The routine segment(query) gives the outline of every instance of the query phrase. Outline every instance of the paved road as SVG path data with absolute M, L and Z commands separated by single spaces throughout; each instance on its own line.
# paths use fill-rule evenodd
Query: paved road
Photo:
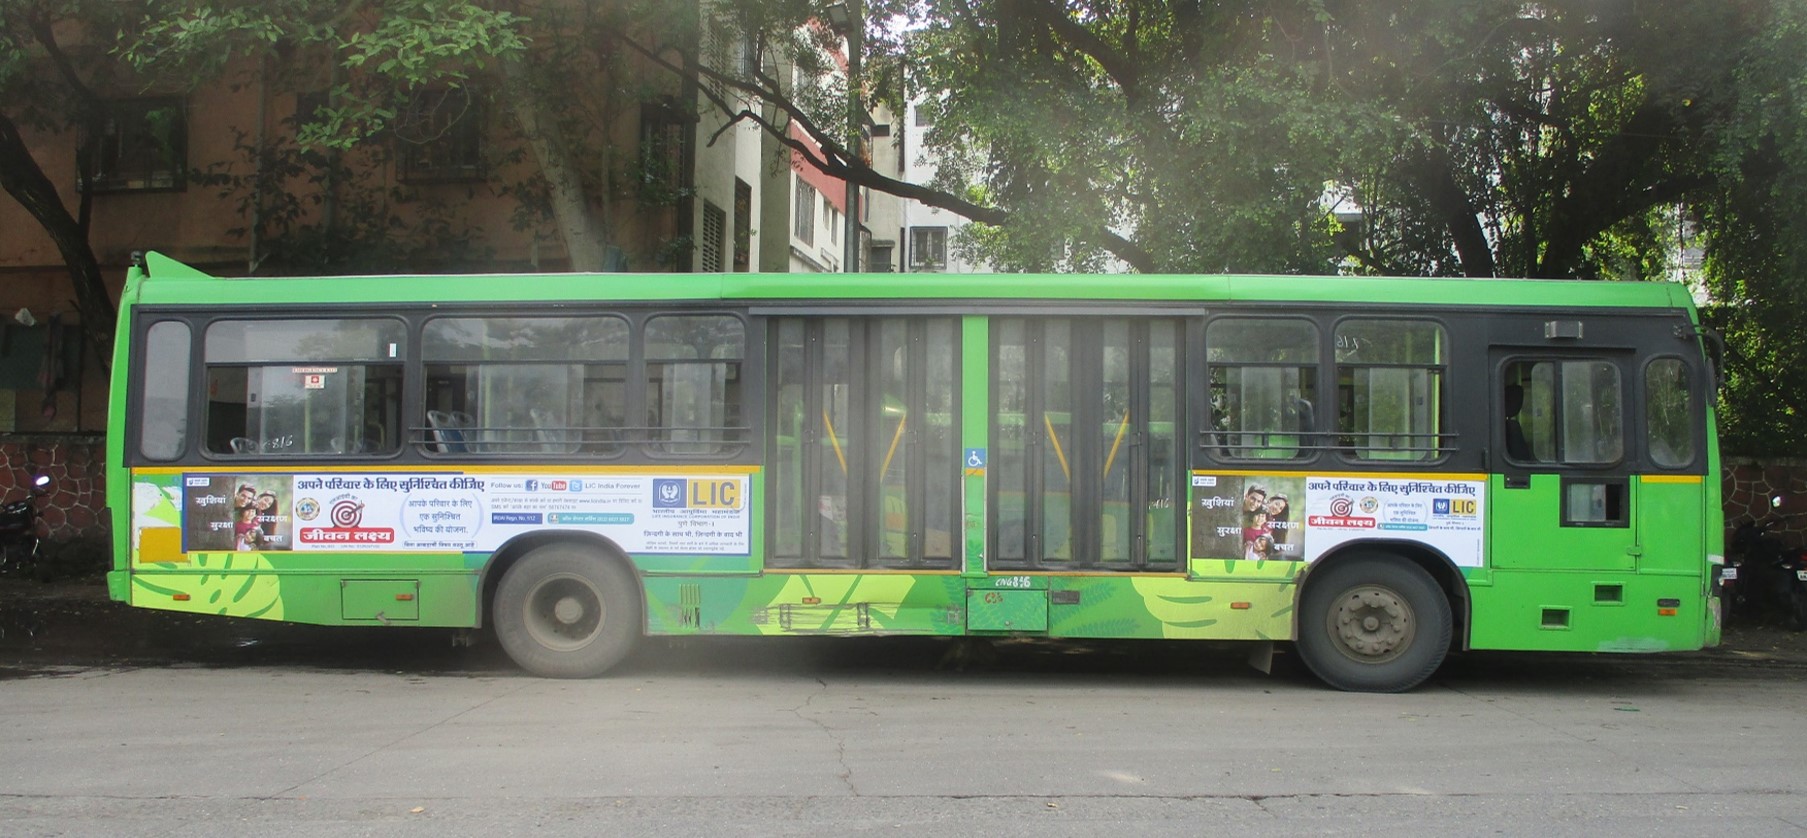
M 133 622 L 101 647 L 50 620 L 26 638 L 15 615 L 0 638 L 0 834 L 235 835 L 255 833 L 473 835 L 518 833 L 715 835 L 877 832 L 925 836 L 1262 833 L 1807 835 L 1807 662 L 1783 654 L 1726 652 L 1665 658 L 1481 655 L 1458 659 L 1426 687 L 1401 697 L 1331 693 L 1288 666 L 1271 678 L 1246 669 L 1234 652 L 1188 644 L 1008 643 L 953 668 L 942 641 L 651 641 L 613 678 L 572 683 L 522 677 L 491 649 L 451 650 L 435 632 L 317 630 L 192 620 L 185 628 Z

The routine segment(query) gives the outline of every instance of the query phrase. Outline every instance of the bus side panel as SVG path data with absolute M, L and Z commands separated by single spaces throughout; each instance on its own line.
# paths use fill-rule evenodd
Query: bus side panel
M 1637 565 L 1640 572 L 1686 573 L 1701 578 L 1708 565 L 1705 549 L 1706 540 L 1704 530 L 1705 481 L 1700 475 L 1644 476 L 1637 479 L 1637 511 L 1640 517 L 1638 535 L 1641 551 Z
M 654 576 L 645 578 L 648 634 L 684 634 L 711 633 L 745 635 L 864 634 L 958 635 L 964 633 L 966 586 L 961 576 L 951 574 L 869 573 L 775 573 L 758 576 L 711 577 L 691 576 Z
M 1490 584 L 1471 584 L 1472 614 L 1470 648 L 1480 650 L 1604 652 L 1647 652 L 1701 649 L 1705 641 L 1702 609 L 1706 607 L 1698 574 L 1661 575 L 1605 571 L 1574 572 L 1495 570 L 1490 575 Z
M 1076 638 L 1199 639 L 1224 640 L 1291 640 L 1296 572 L 1284 572 L 1295 562 L 1266 562 L 1275 571 L 1272 576 L 1246 572 L 1230 578 L 1202 580 L 1171 576 L 1090 576 L 1056 577 L 1050 581 L 1049 635 Z M 1233 567 L 1254 562 L 1226 561 L 1209 563 Z
M 126 595 L 133 606 L 192 613 L 329 625 L 402 624 L 470 628 L 478 623 L 479 575 L 470 558 L 461 553 L 299 553 L 284 551 L 185 551 L 182 528 L 183 474 L 159 471 L 133 474 L 127 554 L 129 573 Z

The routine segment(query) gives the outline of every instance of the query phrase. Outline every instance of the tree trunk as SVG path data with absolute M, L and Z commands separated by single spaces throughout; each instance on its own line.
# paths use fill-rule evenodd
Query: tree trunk
M 574 271 L 601 271 L 607 254 L 606 229 L 591 205 L 578 168 L 572 160 L 554 119 L 535 94 L 527 65 L 517 57 L 502 61 L 504 89 L 514 115 L 549 186 L 550 202 L 558 232 Z
M 36 219 L 58 248 L 70 274 L 75 301 L 83 332 L 105 364 L 110 364 L 116 314 L 99 265 L 83 227 L 65 206 L 53 183 L 45 174 L 26 146 L 14 122 L 0 113 L 0 185 Z
M 1444 225 L 1454 245 L 1465 277 L 1485 278 L 1494 276 L 1497 270 L 1491 247 L 1482 229 L 1473 204 L 1466 193 L 1454 179 L 1451 160 L 1441 148 L 1432 147 L 1422 152 L 1417 163 L 1408 165 L 1407 175 Z

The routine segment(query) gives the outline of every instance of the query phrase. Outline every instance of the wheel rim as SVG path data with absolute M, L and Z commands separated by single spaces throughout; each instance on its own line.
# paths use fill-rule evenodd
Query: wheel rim
M 542 579 L 529 593 L 526 599 L 525 627 L 536 642 L 553 651 L 572 651 L 586 646 L 601 634 L 606 615 L 600 590 L 588 581 L 574 574 L 559 574 Z
M 1328 633 L 1336 649 L 1346 657 L 1364 663 L 1383 663 L 1397 658 L 1412 647 L 1418 621 L 1409 602 L 1397 592 L 1389 588 L 1376 585 L 1363 585 L 1348 590 L 1339 599 L 1327 618 Z

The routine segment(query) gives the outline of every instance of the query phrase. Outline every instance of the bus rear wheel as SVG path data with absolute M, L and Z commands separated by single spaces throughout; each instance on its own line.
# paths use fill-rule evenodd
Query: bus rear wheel
M 638 581 L 622 562 L 611 561 L 575 544 L 553 544 L 531 550 L 508 569 L 497 588 L 492 613 L 498 641 L 511 658 L 527 672 L 546 677 L 571 678 L 593 677 L 606 672 L 629 653 L 642 631 L 641 602 Z
M 1443 662 L 1451 641 L 1453 616 L 1447 599 L 1431 575 L 1413 562 L 1389 555 L 1371 554 L 1341 560 L 1307 580 L 1302 598 L 1296 646 L 1306 666 L 1330 687 L 1347 691 L 1402 692 L 1425 681 Z

